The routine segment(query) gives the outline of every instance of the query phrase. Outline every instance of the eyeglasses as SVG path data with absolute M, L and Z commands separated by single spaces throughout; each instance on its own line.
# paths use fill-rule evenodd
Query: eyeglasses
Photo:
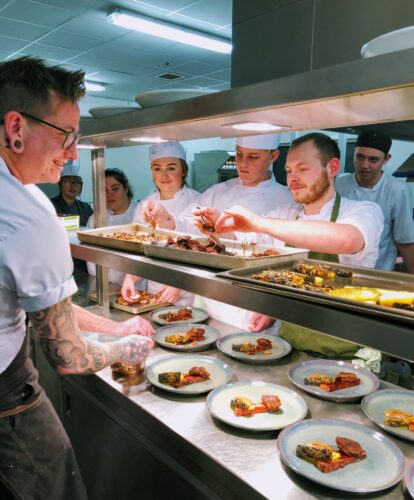
M 68 131 L 64 129 L 46 121 L 28 113 L 24 112 L 20 112 L 21 115 L 25 117 L 33 120 L 43 124 L 60 131 L 65 134 L 65 136 L 62 144 L 62 148 L 66 150 L 70 149 L 74 144 L 78 142 L 81 134 L 78 132 L 72 131 Z
M 82 181 L 73 181 L 69 179 L 62 179 L 62 183 L 69 186 L 70 185 L 74 186 L 75 187 L 80 187 L 84 184 L 83 183 Z

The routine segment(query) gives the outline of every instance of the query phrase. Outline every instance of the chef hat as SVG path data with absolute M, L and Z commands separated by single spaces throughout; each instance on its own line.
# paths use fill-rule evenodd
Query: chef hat
M 69 160 L 64 166 L 64 167 L 61 174 L 61 178 L 69 176 L 73 176 L 80 177 L 80 168 L 79 164 L 73 162 L 73 160 Z
M 149 156 L 151 162 L 157 159 L 170 157 L 175 158 L 179 158 L 185 161 L 186 157 L 185 151 L 182 145 L 177 141 L 169 141 L 151 145 L 149 151 Z
M 378 130 L 369 129 L 371 130 L 366 130 L 359 134 L 356 141 L 356 147 L 366 147 L 376 149 L 382 151 L 386 156 L 391 148 L 392 141 L 390 137 L 382 132 Z
M 276 134 L 259 134 L 261 135 L 246 136 L 242 137 L 238 137 L 236 145 L 245 148 L 253 149 L 274 150 L 278 148 L 280 135 Z

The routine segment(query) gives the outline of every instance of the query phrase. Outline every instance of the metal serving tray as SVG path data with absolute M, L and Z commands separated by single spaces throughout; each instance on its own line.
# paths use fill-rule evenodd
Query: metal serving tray
M 308 259 L 298 259 L 294 255 L 282 262 L 275 262 L 271 265 L 237 269 L 219 273 L 218 276 L 229 279 L 247 287 L 321 304 L 339 307 L 344 309 L 389 319 L 414 323 L 414 312 L 396 308 L 376 305 L 328 295 L 321 292 L 309 291 L 283 285 L 274 284 L 252 279 L 251 275 L 267 269 L 279 271 L 290 269 L 296 263 L 303 263 L 317 265 L 327 264 L 334 268 L 353 271 L 354 275 L 352 281 L 339 278 L 332 280 L 333 286 L 341 287 L 349 285 L 357 287 L 365 287 L 398 290 L 410 292 L 414 292 L 414 275 L 403 273 L 393 272 L 364 268 L 355 268 L 351 266 Z
M 282 263 L 293 258 L 306 258 L 308 254 L 308 250 L 295 248 L 283 247 L 275 247 L 267 245 L 253 244 L 243 244 L 234 240 L 221 239 L 229 252 L 237 252 L 234 256 L 219 254 L 200 252 L 157 245 L 145 245 L 144 250 L 145 255 L 158 258 L 220 269 L 252 268 L 260 264 L 262 266 L 269 266 L 278 262 Z M 281 254 L 273 256 L 255 257 L 250 256 L 253 250 L 253 246 L 255 252 L 259 253 L 269 249 L 277 250 Z M 208 243 L 208 238 L 201 236 L 193 237 L 203 244 Z

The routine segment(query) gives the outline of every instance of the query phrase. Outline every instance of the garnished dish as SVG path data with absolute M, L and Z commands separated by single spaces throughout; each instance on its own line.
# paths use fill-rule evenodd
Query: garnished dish
M 277 445 L 281 461 L 296 473 L 324 486 L 335 489 L 355 493 L 370 493 L 385 490 L 399 482 L 403 476 L 405 463 L 404 456 L 400 448 L 384 435 L 367 427 L 349 420 L 331 419 L 308 419 L 289 426 L 278 435 Z M 331 497 L 336 496 L 327 492 L 327 496 Z M 325 497 L 321 491 L 318 496 Z
M 171 335 L 167 335 L 165 338 L 165 342 L 170 343 L 176 345 L 184 345 L 197 342 L 197 341 L 201 341 L 205 340 L 205 329 L 201 328 L 193 327 L 183 333 L 179 333 Z
M 178 372 L 166 372 L 158 374 L 158 381 L 162 384 L 166 384 L 172 387 L 176 388 L 180 388 L 191 384 L 198 383 L 206 381 L 210 379 L 210 374 L 205 368 L 201 367 L 191 367 L 188 373 Z
M 136 294 L 131 296 L 132 304 L 134 304 L 143 305 L 156 304 L 158 296 L 146 291 L 137 291 Z M 117 297 L 117 303 L 121 305 L 126 305 L 124 306 L 132 305 L 130 303 L 123 299 L 122 295 L 119 293 Z
M 274 413 L 278 412 L 280 408 L 282 403 L 277 395 L 261 395 L 261 403 L 255 403 L 250 399 L 246 397 L 241 396 L 237 396 L 230 401 L 230 406 L 234 413 L 236 417 L 244 417 L 254 415 L 260 413 Z
M 216 389 L 210 393 L 207 399 L 207 407 L 213 417 L 231 426 L 253 432 L 278 430 L 304 419 L 308 411 L 305 401 L 295 390 L 276 384 L 258 381 L 242 381 L 225 385 Z
M 351 372 L 340 372 L 332 377 L 320 374 L 311 374 L 304 379 L 305 385 L 310 385 L 319 386 L 323 390 L 327 392 L 331 392 L 355 386 L 360 384 L 360 380 L 355 373 Z
M 288 373 L 289 380 L 302 390 L 322 399 L 339 402 L 344 402 L 354 400 L 376 391 L 379 388 L 380 382 L 376 375 L 364 368 L 344 361 L 326 360 L 319 359 L 301 362 L 293 366 Z
M 99 237 L 110 238 L 119 240 L 128 241 L 142 243 L 151 243 L 155 241 L 165 241 L 168 237 L 165 235 L 155 234 L 153 228 L 151 232 L 139 231 L 133 233 L 123 232 L 116 232 L 107 234 L 103 233 L 98 233 L 95 235 Z
M 227 256 L 231 253 L 222 249 L 218 244 L 211 240 L 206 243 L 202 243 L 202 242 L 188 235 L 184 235 L 177 237 L 170 237 L 168 238 L 165 246 L 168 247 L 207 253 L 214 254 L 220 254 L 225 253 Z
M 358 442 L 348 438 L 338 436 L 335 440 L 338 449 L 334 449 L 332 446 L 322 442 L 315 441 L 305 445 L 297 445 L 296 450 L 296 455 L 300 458 L 305 460 L 313 464 L 323 473 L 330 473 L 342 468 L 352 463 L 360 461 L 365 459 L 367 455 L 365 451 Z
M 191 309 L 184 307 L 183 307 L 176 310 L 168 311 L 164 313 L 159 314 L 159 318 L 169 323 L 171 322 L 178 321 L 186 321 L 192 318 L 192 313 Z
M 206 356 L 194 354 L 163 356 L 152 362 L 148 367 L 146 371 L 146 376 L 149 382 L 155 386 L 166 391 L 186 395 L 196 395 L 208 392 L 228 382 L 232 377 L 232 372 L 229 366 L 221 360 Z
M 241 344 L 232 344 L 232 350 L 238 352 L 244 353 L 248 355 L 252 355 L 259 354 L 267 355 L 271 354 L 272 344 L 271 340 L 264 338 L 258 338 L 255 343 L 248 342 Z
M 396 389 L 384 389 L 368 395 L 363 399 L 361 405 L 364 412 L 370 420 L 387 432 L 409 441 L 414 441 L 414 391 L 401 388 Z

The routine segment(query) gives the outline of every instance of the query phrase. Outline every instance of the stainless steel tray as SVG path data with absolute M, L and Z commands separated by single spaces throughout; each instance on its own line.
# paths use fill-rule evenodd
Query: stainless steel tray
M 405 322 L 414 323 L 414 313 L 406 310 L 350 300 L 325 294 L 321 292 L 309 291 L 283 285 L 274 284 L 252 279 L 251 275 L 266 269 L 281 271 L 290 269 L 294 263 L 305 263 L 318 265 L 327 264 L 336 269 L 353 270 L 354 276 L 351 281 L 335 277 L 334 286 L 340 287 L 352 284 L 352 286 L 401 290 L 414 293 L 414 275 L 366 268 L 355 268 L 350 266 L 308 259 L 299 259 L 293 256 L 281 263 L 274 263 L 269 266 L 259 266 L 252 268 L 241 268 L 219 273 L 218 276 L 229 279 L 247 287 L 256 289 L 320 304 L 333 306 L 361 313 Z
M 193 251 L 169 247 L 164 247 L 160 245 L 145 245 L 144 250 L 145 255 L 158 258 L 220 269 L 252 268 L 259 265 L 264 266 L 269 266 L 276 263 L 282 263 L 288 260 L 302 258 L 306 258 L 308 254 L 308 250 L 284 247 L 274 247 L 267 245 L 254 244 L 254 251 L 259 253 L 269 249 L 277 250 L 281 254 L 273 256 L 256 257 L 250 256 L 253 250 L 252 244 L 246 245 L 233 240 L 220 239 L 225 245 L 227 250 L 237 254 L 233 256 Z M 208 238 L 202 236 L 194 237 L 203 244 L 208 243 Z

